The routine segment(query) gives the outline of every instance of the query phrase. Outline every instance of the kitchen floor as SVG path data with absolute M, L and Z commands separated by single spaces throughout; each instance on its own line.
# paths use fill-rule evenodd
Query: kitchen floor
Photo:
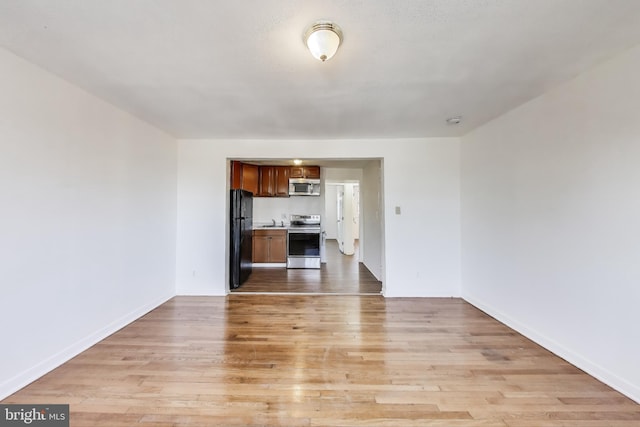
M 343 255 L 339 250 L 337 240 L 326 240 L 326 246 L 327 262 L 322 264 L 321 269 L 295 269 L 260 267 L 254 267 L 252 273 L 247 282 L 237 289 L 232 290 L 232 293 L 300 293 L 329 294 L 357 294 L 361 295 L 380 294 L 382 285 L 364 265 L 359 262 L 358 246 L 356 242 L 356 252 L 350 256 Z

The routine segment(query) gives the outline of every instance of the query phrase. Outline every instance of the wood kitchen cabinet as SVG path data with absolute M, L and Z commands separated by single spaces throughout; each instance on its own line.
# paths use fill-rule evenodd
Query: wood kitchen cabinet
M 231 170 L 230 189 L 242 189 L 242 163 L 238 161 L 231 161 Z
M 256 165 L 247 164 L 243 164 L 242 171 L 243 169 L 242 178 L 242 189 L 252 192 L 255 196 L 259 190 L 258 186 L 259 182 L 259 167 Z
M 274 172 L 275 192 L 275 196 L 280 197 L 289 197 L 289 188 L 290 168 L 286 166 L 276 166 Z
M 260 166 L 259 171 L 259 187 L 257 196 L 262 197 L 289 197 L 288 193 L 289 167 L 283 166 Z
M 261 166 L 259 169 L 259 184 L 258 191 L 256 196 L 263 197 L 270 197 L 274 195 L 274 166 Z
M 290 168 L 290 178 L 299 178 L 320 179 L 320 166 L 294 166 Z
M 243 189 L 251 192 L 257 197 L 289 197 L 289 178 L 295 178 L 320 179 L 320 166 L 278 166 L 256 165 L 245 163 L 238 161 L 231 161 L 231 175 L 230 177 L 231 189 Z
M 287 231 L 283 229 L 262 229 L 253 231 L 252 246 L 252 263 L 286 263 L 286 243 Z
M 259 166 L 244 163 L 237 161 L 231 161 L 231 189 L 241 189 L 249 191 L 255 195 L 258 193 L 259 175 Z

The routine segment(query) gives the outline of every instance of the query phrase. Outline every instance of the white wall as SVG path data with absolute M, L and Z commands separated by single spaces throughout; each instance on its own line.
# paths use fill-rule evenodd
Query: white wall
M 271 223 L 274 218 L 279 224 L 283 219 L 286 225 L 289 221 L 290 214 L 324 214 L 324 197 L 310 196 L 293 196 L 280 198 L 276 197 L 255 197 L 253 200 L 254 215 L 253 217 L 254 223 Z
M 640 401 L 640 178 L 640 46 L 481 127 L 465 137 L 462 146 L 462 266 L 464 298 L 590 373 Z
M 263 141 L 257 140 L 183 140 L 178 143 L 179 155 L 177 265 L 177 291 L 181 294 L 223 295 L 227 292 L 228 200 L 228 158 L 254 158 L 269 159 L 292 158 L 303 151 L 306 159 L 384 158 L 384 175 L 386 232 L 385 284 L 387 296 L 456 296 L 460 294 L 459 173 L 459 140 L 455 138 L 433 138 L 429 139 L 394 140 Z M 399 216 L 391 214 L 395 205 L 403 205 L 403 214 Z
M 177 174 L 176 143 L 174 139 L 0 48 L 0 153 L 0 253 L 2 348 L 0 359 L 0 400 L 174 295 L 175 263 L 176 185 Z
M 335 183 L 348 182 L 352 182 L 361 181 L 363 172 L 362 169 L 356 168 L 344 168 L 329 167 L 325 168 L 324 167 L 323 178 L 327 181 Z

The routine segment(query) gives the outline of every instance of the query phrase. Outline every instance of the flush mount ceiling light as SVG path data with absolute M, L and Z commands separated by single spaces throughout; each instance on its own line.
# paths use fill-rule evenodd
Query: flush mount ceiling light
M 342 41 L 342 31 L 337 25 L 329 21 L 318 21 L 306 31 L 304 37 L 305 43 L 313 56 L 323 62 L 324 62 L 334 56 Z

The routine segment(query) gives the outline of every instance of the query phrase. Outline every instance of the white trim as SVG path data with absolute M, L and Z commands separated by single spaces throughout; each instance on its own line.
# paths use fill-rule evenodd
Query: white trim
M 224 296 L 228 295 L 229 291 L 229 286 L 227 285 L 226 289 L 220 294 L 219 289 L 212 286 L 208 287 L 192 287 L 188 288 L 178 287 L 177 291 L 176 296 Z

